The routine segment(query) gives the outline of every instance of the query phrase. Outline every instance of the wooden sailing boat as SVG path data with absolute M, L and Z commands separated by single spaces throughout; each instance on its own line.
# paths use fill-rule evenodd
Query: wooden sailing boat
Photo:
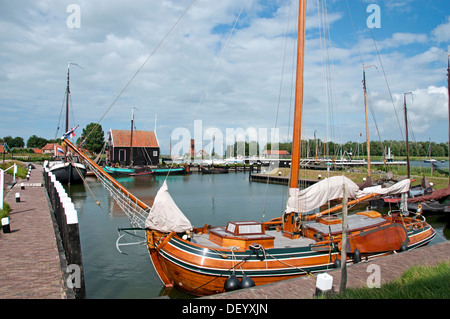
M 69 184 L 82 183 L 86 176 L 87 172 L 85 165 L 78 163 L 76 157 L 69 158 L 70 155 L 66 146 L 63 159 L 60 161 L 52 161 L 44 163 L 50 170 L 55 176 L 57 180 L 63 184 Z M 67 73 L 66 100 L 66 111 L 65 130 L 67 137 L 74 132 L 75 128 L 69 131 L 69 103 L 70 87 L 69 83 L 70 75 L 70 65 L 75 63 L 69 63 Z M 55 156 L 57 155 L 55 151 Z
M 346 262 L 359 262 L 428 244 L 435 235 L 435 231 L 422 216 L 405 217 L 393 214 L 385 216 L 373 211 L 360 212 L 348 217 L 348 246 L 342 247 L 342 226 L 340 216 L 330 214 L 341 209 L 342 205 L 320 212 L 315 211 L 330 200 L 343 198 L 343 183 L 350 200 L 348 206 L 381 194 L 406 192 L 409 188 L 410 180 L 405 180 L 389 188 L 378 189 L 377 193 L 360 190 L 356 184 L 344 176 L 327 178 L 303 190 L 298 189 L 299 174 L 304 60 L 303 55 L 305 36 L 306 0 L 300 0 L 298 35 L 297 75 L 293 137 L 292 161 L 289 194 L 285 212 L 279 217 L 268 222 L 246 221 L 232 221 L 221 227 L 214 227 L 207 224 L 201 227 L 194 227 L 172 200 L 165 182 L 157 194 L 151 207 L 141 201 L 90 160 L 89 165 L 108 189 L 130 219 L 131 224 L 145 230 L 150 257 L 156 271 L 164 286 L 177 288 L 194 295 L 204 296 L 242 287 L 267 284 L 337 267 L 340 263 L 340 250 L 345 249 L 348 253 Z M 83 153 L 72 146 L 83 157 Z

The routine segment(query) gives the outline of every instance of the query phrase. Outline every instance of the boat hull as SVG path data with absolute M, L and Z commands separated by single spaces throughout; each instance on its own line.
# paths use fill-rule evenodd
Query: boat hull
M 135 169 L 129 168 L 119 168 L 107 166 L 105 166 L 104 165 L 103 170 L 109 174 L 114 175 L 123 175 L 128 176 L 131 174 L 135 173 Z
M 153 169 L 155 175 L 168 175 L 166 174 L 173 175 L 177 175 L 186 174 L 186 168 L 184 167 L 178 167 L 176 168 L 159 168 Z
M 224 168 L 212 167 L 205 167 L 201 166 L 201 173 L 204 174 L 224 174 L 228 173 L 229 170 L 228 167 Z
M 311 273 L 325 271 L 333 267 L 333 262 L 339 253 L 336 248 L 326 249 L 322 251 L 315 251 L 308 247 L 298 247 L 294 249 L 265 249 L 266 258 L 262 258 L 264 253 L 260 250 L 257 255 L 253 249 L 233 251 L 226 249 L 219 249 L 195 244 L 189 241 L 184 240 L 175 235 L 167 238 L 155 249 L 149 245 L 150 256 L 155 269 L 163 283 L 167 287 L 174 286 L 181 290 L 197 296 L 203 296 L 225 292 L 224 285 L 229 276 L 234 272 L 238 278 L 242 278 L 244 273 L 254 281 L 257 286 L 297 277 Z
M 73 184 L 82 183 L 85 178 L 87 174 L 87 170 L 85 166 L 79 163 L 62 162 L 60 163 L 56 163 L 49 167 L 49 169 L 55 176 L 56 180 L 63 184 Z
M 256 286 L 263 285 L 310 274 L 329 270 L 334 268 L 334 262 L 341 257 L 339 242 L 329 245 L 327 240 L 316 244 L 307 244 L 297 247 L 272 248 L 266 249 L 260 248 L 232 250 L 215 246 L 202 245 L 180 238 L 176 233 L 155 236 L 153 231 L 147 230 L 148 247 L 153 265 L 161 280 L 166 287 L 174 286 L 183 291 L 193 295 L 200 296 L 210 295 L 225 292 L 225 283 L 229 276 L 234 273 L 240 280 L 244 274 L 253 280 Z M 403 230 L 397 242 L 404 243 L 404 247 L 396 245 L 394 250 L 383 250 L 390 248 L 377 247 L 372 253 L 363 239 L 367 238 L 373 241 L 370 234 L 362 236 L 359 232 L 353 236 L 366 237 L 359 240 L 362 245 L 361 260 L 365 261 L 399 252 L 405 250 L 411 250 L 428 244 L 436 236 L 433 228 L 427 224 L 423 227 L 412 227 L 408 230 L 395 223 L 388 227 L 373 228 L 374 234 L 378 231 L 392 235 L 399 230 Z M 357 262 L 354 250 L 354 246 L 347 254 L 347 263 Z

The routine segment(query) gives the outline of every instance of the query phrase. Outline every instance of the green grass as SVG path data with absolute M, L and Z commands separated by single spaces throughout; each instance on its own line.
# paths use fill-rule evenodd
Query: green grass
M 26 178 L 28 170 L 26 164 L 22 162 L 17 160 L 12 160 L 14 161 L 3 162 L 5 163 L 0 163 L 0 168 L 4 170 L 5 170 L 11 167 L 15 163 L 17 166 L 17 170 L 16 179 L 17 177 L 22 178 Z M 5 173 L 12 175 L 13 175 L 13 169 L 11 168 Z
M 4 209 L 0 210 L 0 219 L 5 217 L 9 217 L 9 212 L 10 214 L 11 209 L 9 205 L 9 204 L 4 201 L 3 204 L 3 208 Z
M 332 299 L 446 299 L 450 298 L 450 262 L 445 262 L 436 266 L 412 267 L 408 270 L 398 279 L 383 285 L 379 288 L 371 288 L 347 289 L 343 295 L 337 294 L 329 298 Z

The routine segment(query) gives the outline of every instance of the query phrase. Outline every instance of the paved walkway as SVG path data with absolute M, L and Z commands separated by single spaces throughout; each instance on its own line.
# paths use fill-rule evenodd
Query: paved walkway
M 36 299 L 60 299 L 66 297 L 58 249 L 49 207 L 44 187 L 36 186 L 25 186 L 24 191 L 20 187 L 21 181 L 26 184 L 43 183 L 42 166 L 36 165 L 36 169 L 31 170 L 30 180 L 21 180 L 5 195 L 5 201 L 11 206 L 10 219 L 11 233 L 4 233 L 0 231 L 0 298 Z M 20 195 L 20 202 L 16 202 L 15 195 L 18 191 Z
M 399 277 L 408 269 L 413 266 L 437 265 L 446 261 L 450 261 L 450 241 L 436 244 L 397 254 L 379 258 L 372 261 L 351 265 L 347 267 L 347 288 L 357 288 L 366 286 L 368 277 L 373 273 L 373 269 L 368 271 L 368 266 L 375 264 L 380 266 L 381 284 L 387 283 Z M 306 299 L 313 298 L 315 290 L 315 279 L 312 277 L 301 277 L 276 283 L 210 296 L 204 298 L 213 299 Z M 341 269 L 326 272 L 333 277 L 333 291 L 339 291 L 341 275 Z

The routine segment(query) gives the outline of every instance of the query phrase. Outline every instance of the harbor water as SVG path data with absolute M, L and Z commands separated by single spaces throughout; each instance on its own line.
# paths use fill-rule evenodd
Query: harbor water
M 86 290 L 86 296 L 91 299 L 116 298 L 155 298 L 167 294 L 171 298 L 184 298 L 189 297 L 174 289 L 165 292 L 153 267 L 145 244 L 144 231 L 138 231 L 121 239 L 122 243 L 142 243 L 134 245 L 121 246 L 122 255 L 116 248 L 116 242 L 118 238 L 118 228 L 131 227 L 127 217 L 114 202 L 108 192 L 96 178 L 87 178 L 89 187 L 82 185 L 67 186 L 67 190 L 78 212 Z M 197 174 L 174 176 L 168 176 L 167 181 L 169 191 L 176 203 L 195 227 L 200 227 L 206 224 L 221 226 L 232 220 L 246 220 L 267 221 L 276 217 L 280 217 L 285 206 L 288 186 L 249 182 L 248 173 L 231 173 L 226 174 L 210 175 Z M 144 202 L 151 205 L 156 194 L 166 176 L 117 177 L 119 182 Z M 445 233 L 448 237 L 447 222 L 431 217 L 427 219 L 439 234 L 433 239 L 432 244 L 446 240 Z M 95 204 L 99 201 L 100 205 Z

